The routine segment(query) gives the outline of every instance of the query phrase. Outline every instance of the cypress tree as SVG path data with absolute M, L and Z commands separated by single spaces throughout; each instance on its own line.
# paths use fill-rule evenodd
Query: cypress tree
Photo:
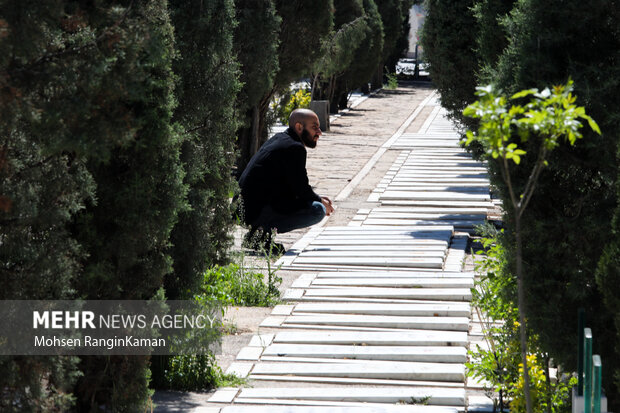
M 233 108 L 238 88 L 238 67 L 232 51 L 232 44 L 235 16 L 232 0 L 207 1 L 169 1 L 171 17 L 175 29 L 177 52 L 173 67 L 178 83 L 176 94 L 178 103 L 173 120 L 177 123 L 184 138 L 182 146 L 181 157 L 189 207 L 181 212 L 171 236 L 174 273 L 168 273 L 165 282 L 166 294 L 169 299 L 188 299 L 193 296 L 202 280 L 203 273 L 209 266 L 225 263 L 231 241 L 232 215 L 230 208 L 229 196 L 233 189 L 232 167 L 234 159 L 234 147 L 236 124 Z
M 287 90 L 291 82 L 310 75 L 315 63 L 321 56 L 321 46 L 325 38 L 330 32 L 333 26 L 332 12 L 333 8 L 333 0 L 314 1 L 308 0 L 275 0 L 277 14 L 281 20 L 277 53 L 278 63 L 278 69 L 274 78 L 273 86 L 261 96 L 259 108 L 259 129 L 254 138 L 258 137 L 259 141 L 250 143 L 250 149 L 239 162 L 239 176 L 243 171 L 243 167 L 268 137 L 266 118 L 268 109 L 268 104 L 278 91 Z
M 343 75 L 353 62 L 357 50 L 367 36 L 368 25 L 363 6 L 362 0 L 335 0 L 334 28 L 333 35 L 324 43 L 322 56 L 315 66 L 312 87 L 314 100 L 330 100 L 330 110 L 333 114 L 338 112 L 338 106 L 339 96 L 335 96 L 336 83 L 339 77 Z
M 67 227 L 72 217 L 94 194 L 93 180 L 85 167 L 81 143 L 74 140 L 73 131 L 80 126 L 71 118 L 72 108 L 66 106 L 73 72 L 79 64 L 79 59 L 62 49 L 67 43 L 70 48 L 77 38 L 63 12 L 64 4 L 33 2 L 5 2 L 0 3 L 0 186 L 0 273 L 2 280 L 1 300 L 15 300 L 72 299 L 75 293 L 73 283 L 79 273 L 84 252 Z M 79 372 L 76 365 L 79 360 L 74 357 L 35 357 L 1 356 L 0 361 L 0 410 L 7 412 L 63 411 L 72 407 L 72 389 Z
M 401 28 L 397 36 L 392 52 L 388 56 L 385 62 L 385 66 L 387 67 L 389 73 L 395 73 L 397 64 L 400 59 L 405 56 L 408 50 L 409 46 L 410 23 L 409 20 L 412 6 L 422 0 L 401 0 L 399 3 L 401 14 Z
M 267 111 L 269 102 L 263 98 L 269 94 L 273 88 L 275 75 L 278 68 L 278 36 L 282 19 L 277 15 L 273 0 L 240 0 L 235 3 L 237 23 L 234 36 L 234 49 L 237 55 L 241 69 L 240 80 L 243 86 L 238 96 L 236 110 L 239 114 L 241 119 L 238 135 L 239 159 L 237 164 L 238 170 L 244 170 L 246 163 L 258 149 L 259 142 L 264 141 L 267 137 L 258 135 L 261 131 L 266 134 L 265 119 L 259 116 Z
M 377 6 L 381 19 L 384 33 L 383 46 L 381 55 L 381 59 L 372 78 L 372 85 L 373 89 L 382 87 L 383 83 L 383 70 L 394 51 L 403 29 L 403 23 L 404 17 L 402 11 L 402 0 L 374 0 Z M 406 15 L 408 20 L 408 12 Z
M 178 138 L 170 127 L 172 106 L 172 34 L 164 1 L 122 2 L 106 6 L 70 1 L 10 3 L 2 2 L 2 95 L 3 155 L 2 203 L 3 237 L 2 247 L 4 280 L 3 298 L 57 299 L 78 297 L 101 299 L 152 297 L 171 267 L 167 252 L 170 231 L 183 198 Z M 80 411 L 102 407 L 117 411 L 140 411 L 148 395 L 148 357 L 81 357 L 82 377 L 74 390 Z M 77 375 L 74 358 L 3 358 L 2 388 L 14 393 L 2 393 L 8 410 L 67 410 L 72 399 L 70 391 Z
M 424 7 L 427 13 L 422 30 L 421 41 L 424 50 L 424 54 L 429 64 L 429 71 L 434 84 L 439 91 L 441 103 L 448 111 L 452 118 L 461 122 L 465 121 L 461 113 L 467 105 L 473 102 L 476 83 L 476 72 L 478 68 L 478 61 L 475 53 L 476 41 L 475 19 L 472 12 L 473 0 L 465 0 L 456 2 L 443 0 L 425 0 Z
M 616 184 L 618 171 L 616 163 L 617 137 L 620 132 L 620 119 L 615 108 L 620 104 L 617 61 L 619 56 L 620 40 L 617 29 L 620 8 L 602 0 L 588 4 L 588 13 L 583 13 L 583 3 L 575 1 L 543 0 L 517 2 L 506 22 L 510 42 L 498 60 L 495 81 L 508 91 L 564 82 L 569 77 L 575 80 L 576 93 L 585 105 L 588 112 L 598 123 L 604 135 L 586 134 L 575 148 L 560 146 L 549 161 L 550 167 L 542 175 L 526 216 L 524 256 L 527 292 L 530 297 L 527 314 L 546 349 L 569 369 L 576 369 L 576 349 L 575 308 L 585 307 L 595 336 L 595 351 L 600 353 L 606 365 L 604 382 L 611 386 L 613 371 L 620 371 L 620 358 L 614 349 L 618 336 L 616 303 L 608 296 L 620 294 L 616 280 L 617 265 L 613 256 L 618 241 L 610 225 L 617 202 Z M 605 244 L 609 247 L 599 267 L 598 278 L 595 272 Z M 536 156 L 535 148 L 528 148 L 532 158 Z M 608 392 L 616 406 L 618 401 Z M 523 182 L 527 178 L 515 176 Z M 507 221 L 512 219 L 508 210 Z
M 484 84 L 489 83 L 493 78 L 494 70 L 499 58 L 508 44 L 508 36 L 507 29 L 508 15 L 515 3 L 515 0 L 475 0 L 473 7 L 473 13 L 476 20 L 477 35 L 476 38 L 476 53 L 478 61 L 478 82 Z
M 471 24 L 470 3 L 450 4 L 450 10 L 446 2 L 426 0 L 427 15 L 422 41 L 431 64 L 431 75 L 442 95 L 442 102 L 457 119 L 464 103 L 470 102 L 476 75 L 483 82 L 492 82 L 509 93 L 524 89 L 565 83 L 570 76 L 575 82 L 575 93 L 602 130 L 601 136 L 586 132 L 575 148 L 563 144 L 553 152 L 548 167 L 540 178 L 536 192 L 523 218 L 525 277 L 529 306 L 526 311 L 531 328 L 539 335 L 543 347 L 567 369 L 576 369 L 576 343 L 575 314 L 578 307 L 586 308 L 595 337 L 595 351 L 601 354 L 605 364 L 604 382 L 609 390 L 615 374 L 616 386 L 620 385 L 620 359 L 616 344 L 620 330 L 618 314 L 619 245 L 617 227 L 619 212 L 615 212 L 618 196 L 617 137 L 620 132 L 620 118 L 616 109 L 620 103 L 620 87 L 617 61 L 620 57 L 620 37 L 616 28 L 620 10 L 618 5 L 600 0 L 588 3 L 585 13 L 583 3 L 573 0 L 475 1 L 472 11 L 478 27 Z M 491 178 L 503 198 L 508 199 L 496 166 L 491 162 Z M 529 168 L 525 165 L 512 172 L 517 187 L 528 179 L 521 174 Z M 524 163 L 536 158 L 536 138 L 527 146 L 528 156 Z M 513 220 L 513 212 L 507 207 L 505 221 L 509 226 Z M 617 408 L 619 401 L 608 389 L 611 405 Z M 471 53 L 472 33 L 476 35 L 476 52 Z
M 368 84 L 382 57 L 384 32 L 383 34 L 383 26 L 377 6 L 374 0 L 363 0 L 362 4 L 364 9 L 364 17 L 366 21 L 366 31 L 364 39 L 361 44 L 357 48 L 352 62 L 347 69 L 338 79 L 336 89 L 334 96 L 339 108 L 346 108 L 348 93 L 358 88 L 368 89 Z
M 74 232 L 88 255 L 83 262 L 83 272 L 76 283 L 79 294 L 87 299 L 151 299 L 162 286 L 164 276 L 172 271 L 172 260 L 169 253 L 171 231 L 183 202 L 185 192 L 182 182 L 183 173 L 179 158 L 181 139 L 171 126 L 172 111 L 174 107 L 172 61 L 174 51 L 172 31 L 165 0 L 133 2 L 101 8 L 95 5 L 81 6 L 83 11 L 107 36 L 88 48 L 89 58 L 84 65 L 92 65 L 92 78 L 77 78 L 78 83 L 91 88 L 93 106 L 90 110 L 101 114 L 101 122 L 93 125 L 84 118 L 80 121 L 97 129 L 95 135 L 83 135 L 82 140 L 105 143 L 104 151 L 89 151 L 87 166 L 96 183 L 96 199 L 75 217 Z M 77 386 L 78 405 L 80 410 L 96 409 L 102 405 L 114 411 L 137 411 L 143 409 L 148 397 L 148 356 L 107 356 L 103 357 L 83 357 L 81 367 L 84 374 Z

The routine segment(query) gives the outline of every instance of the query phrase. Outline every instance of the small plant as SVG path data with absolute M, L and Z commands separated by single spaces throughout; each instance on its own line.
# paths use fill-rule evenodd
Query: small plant
M 160 384 L 160 388 L 189 391 L 202 390 L 219 387 L 245 384 L 246 380 L 231 374 L 227 375 L 223 373 L 221 369 L 216 363 L 214 355 L 210 353 L 202 355 L 182 355 L 172 356 L 167 360 L 167 364 L 163 376 L 164 382 Z
M 387 83 L 384 87 L 385 89 L 392 90 L 396 90 L 398 87 L 398 81 L 396 73 L 388 73 L 390 72 L 386 73 Z
M 517 294 L 516 289 L 516 279 L 509 270 L 512 263 L 504 246 L 503 231 L 498 231 L 490 225 L 476 228 L 482 236 L 481 243 L 484 251 L 474 252 L 477 273 L 479 277 L 472 291 L 472 303 L 480 318 L 486 347 L 477 346 L 469 350 L 470 362 L 466 363 L 468 376 L 476 378 L 486 383 L 484 389 L 488 397 L 494 400 L 495 411 L 526 412 L 526 406 L 523 364 L 520 360 L 520 341 L 518 311 L 514 298 Z M 558 377 L 557 382 L 552 383 L 550 379 L 548 356 L 543 353 L 538 342 L 538 335 L 528 334 L 528 364 L 532 405 L 533 412 L 561 412 L 565 410 L 569 399 L 569 389 L 573 385 L 570 377 Z
M 303 89 L 298 89 L 295 93 L 291 94 L 289 99 L 287 101 L 286 97 L 280 102 L 281 110 L 279 114 L 279 121 L 284 125 L 288 125 L 289 117 L 292 111 L 299 108 L 309 108 L 311 99 L 311 93 Z
M 205 273 L 202 289 L 199 295 L 207 299 L 216 300 L 226 305 L 251 306 L 271 306 L 278 302 L 279 296 L 279 291 L 277 286 L 282 280 L 271 271 L 269 271 L 268 283 L 266 284 L 262 273 L 248 270 L 235 263 L 232 263 L 226 266 L 219 266 L 213 267 Z

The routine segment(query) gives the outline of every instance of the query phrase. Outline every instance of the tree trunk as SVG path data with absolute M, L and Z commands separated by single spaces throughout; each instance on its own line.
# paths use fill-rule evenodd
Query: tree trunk
M 527 343 L 526 328 L 525 305 L 525 295 L 523 282 L 522 265 L 522 244 L 520 228 L 520 215 L 521 210 L 518 207 L 515 211 L 515 226 L 516 248 L 516 270 L 517 276 L 518 298 L 519 319 L 520 327 L 520 335 L 521 353 L 523 366 L 524 382 L 524 393 L 526 401 L 526 407 L 527 413 L 532 413 L 532 405 L 530 391 L 530 385 L 529 370 L 527 360 Z
M 383 87 L 383 67 L 381 64 L 377 69 L 373 75 L 371 82 L 371 88 L 374 90 L 379 89 Z
M 259 128 L 260 124 L 259 120 L 259 109 L 257 105 L 246 112 L 246 119 L 250 119 L 250 123 L 248 126 L 241 128 L 238 132 L 238 145 L 240 154 L 237 163 L 237 178 L 239 178 L 252 157 L 257 152 L 259 145 L 258 146 L 259 138 Z

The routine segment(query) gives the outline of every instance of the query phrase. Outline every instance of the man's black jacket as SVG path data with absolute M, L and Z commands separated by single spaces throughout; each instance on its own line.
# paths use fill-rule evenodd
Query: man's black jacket
M 286 131 L 276 134 L 263 145 L 250 161 L 240 178 L 239 183 L 243 200 L 245 213 L 245 222 L 251 224 L 258 216 L 264 205 L 269 205 L 277 212 L 286 214 L 308 207 L 312 201 L 321 201 L 320 197 L 310 188 L 306 170 L 306 149 L 294 130 L 289 127 Z

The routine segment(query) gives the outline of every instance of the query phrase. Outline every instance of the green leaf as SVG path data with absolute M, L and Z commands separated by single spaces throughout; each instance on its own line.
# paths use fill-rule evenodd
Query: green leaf
M 511 97 L 512 100 L 521 98 L 534 94 L 538 92 L 538 89 L 532 88 L 534 89 L 523 90 L 514 94 Z
M 601 135 L 601 131 L 598 125 L 591 117 L 587 115 L 580 116 L 585 119 L 587 120 L 590 127 L 590 128 L 598 134 Z

